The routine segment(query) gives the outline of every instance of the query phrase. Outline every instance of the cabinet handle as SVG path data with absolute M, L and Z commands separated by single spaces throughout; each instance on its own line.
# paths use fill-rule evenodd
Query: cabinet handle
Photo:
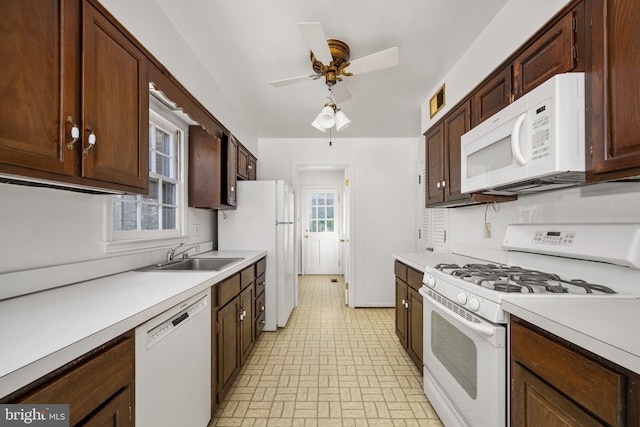
M 68 150 L 72 150 L 80 135 L 80 132 L 78 127 L 75 123 L 72 117 L 73 116 L 68 116 L 67 119 L 67 123 L 71 125 L 72 126 L 70 132 L 70 134 L 71 140 L 66 143 Z
M 263 325 L 267 322 L 264 320 L 262 320 L 261 323 Z
M 244 319 L 244 315 L 241 313 L 239 317 L 240 321 L 243 321 Z
M 246 318 L 247 312 L 246 314 L 246 310 L 243 310 L 242 314 L 244 318 L 245 316 Z
M 251 170 L 253 169 L 253 166 L 252 165 L 248 165 L 248 169 Z
M 402 299 L 402 305 L 405 306 L 406 304 L 406 300 L 404 299 Z
M 88 146 L 84 148 L 83 153 L 83 158 L 85 158 L 86 159 L 90 149 L 93 148 L 96 143 L 96 136 L 93 132 L 90 127 L 87 127 L 87 131 L 89 131 L 90 132 L 88 138 L 87 143 L 88 141 Z
M 441 187 L 441 182 L 439 182 L 441 181 L 437 182 L 436 186 L 439 190 Z
M 263 304 L 261 307 L 261 312 L 265 311 L 265 307 Z
M 442 188 L 445 188 L 446 186 L 446 180 L 443 180 L 442 183 Z
M 408 309 L 409 308 L 409 304 L 407 301 L 405 304 L 405 308 Z

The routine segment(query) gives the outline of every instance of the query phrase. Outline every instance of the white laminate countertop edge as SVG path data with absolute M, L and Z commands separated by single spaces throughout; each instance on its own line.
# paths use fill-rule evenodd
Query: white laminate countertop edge
M 455 254 L 436 252 L 427 252 L 425 253 L 399 253 L 393 254 L 393 258 L 420 271 L 424 271 L 426 266 L 433 267 L 441 263 L 457 263 L 460 265 L 477 261 L 479 259 Z
M 198 258 L 237 257 L 245 259 L 220 271 L 144 272 L 130 271 L 2 301 L 0 301 L 0 334 L 2 341 L 0 352 L 0 397 L 5 396 L 71 361 L 104 343 L 140 325 L 183 301 L 234 274 L 265 256 L 267 251 L 213 251 L 197 255 Z
M 578 299 L 563 299 L 503 299 L 502 306 L 505 311 L 625 368 L 640 375 L 640 334 L 636 327 L 640 320 L 640 299 L 606 299 L 602 298 Z

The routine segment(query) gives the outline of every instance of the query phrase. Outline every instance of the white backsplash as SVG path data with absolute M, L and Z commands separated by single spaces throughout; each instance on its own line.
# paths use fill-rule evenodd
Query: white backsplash
M 520 223 L 607 223 L 640 222 L 640 183 L 622 182 L 618 183 L 605 183 L 547 192 L 526 196 L 520 196 L 517 201 L 452 209 L 450 213 L 451 252 L 499 262 L 506 262 L 506 251 L 502 250 L 502 242 L 506 228 L 509 224 Z M 491 237 L 484 236 L 485 211 L 487 223 L 491 226 Z

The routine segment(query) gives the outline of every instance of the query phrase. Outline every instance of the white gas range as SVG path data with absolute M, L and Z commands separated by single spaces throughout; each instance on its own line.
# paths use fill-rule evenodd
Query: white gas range
M 545 299 L 556 301 L 637 299 L 640 292 L 640 224 L 529 224 L 508 226 L 503 242 L 503 248 L 509 250 L 509 264 L 503 265 L 455 255 L 439 257 L 438 264 L 426 267 L 421 292 L 424 299 L 424 391 L 446 426 L 508 426 L 506 405 L 507 397 L 507 339 L 506 326 L 508 319 L 501 302 L 519 299 Z

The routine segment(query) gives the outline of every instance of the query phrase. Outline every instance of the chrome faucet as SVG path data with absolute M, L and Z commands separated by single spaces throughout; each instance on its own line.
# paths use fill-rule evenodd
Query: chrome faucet
M 180 243 L 179 245 L 174 248 L 169 249 L 167 253 L 167 262 L 170 262 L 174 260 L 176 256 L 182 255 L 184 259 L 188 258 L 188 251 L 189 251 L 195 247 L 198 252 L 199 248 L 199 244 L 194 244 L 190 246 L 189 246 L 181 251 L 176 253 L 176 250 L 183 246 L 184 244 L 185 243 Z

